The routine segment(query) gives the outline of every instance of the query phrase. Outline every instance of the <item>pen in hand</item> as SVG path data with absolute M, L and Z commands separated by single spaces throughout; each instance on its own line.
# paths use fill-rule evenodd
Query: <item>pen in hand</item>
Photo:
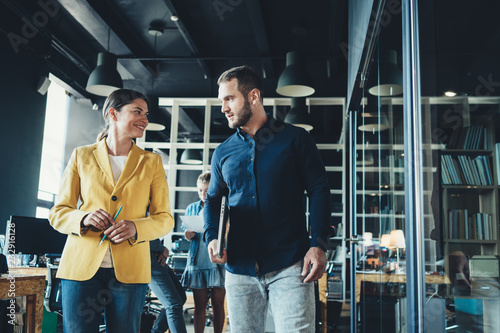
M 124 206 L 120 206 L 120 207 L 115 215 L 113 219 L 116 220 L 116 219 L 121 211 L 123 207 Z M 102 244 L 105 239 L 107 235 L 104 235 L 99 244 L 100 245 Z

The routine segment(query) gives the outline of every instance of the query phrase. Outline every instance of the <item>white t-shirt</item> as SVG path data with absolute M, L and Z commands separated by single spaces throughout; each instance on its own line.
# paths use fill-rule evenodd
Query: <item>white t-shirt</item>
M 120 176 L 127 160 L 128 156 L 117 156 L 109 155 L 109 158 L 115 182 L 115 184 L 117 183 Z M 108 245 L 108 248 L 106 253 L 100 266 L 100 267 L 105 268 L 111 268 L 113 267 L 113 263 L 111 254 L 110 245 Z

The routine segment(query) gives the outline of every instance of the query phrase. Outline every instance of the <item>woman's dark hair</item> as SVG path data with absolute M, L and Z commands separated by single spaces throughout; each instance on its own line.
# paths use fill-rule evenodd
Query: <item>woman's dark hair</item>
M 219 85 L 224 82 L 228 82 L 234 78 L 236 78 L 238 82 L 238 89 L 246 99 L 248 95 L 248 93 L 254 89 L 258 89 L 260 92 L 260 100 L 262 103 L 263 97 L 263 90 L 262 81 L 260 77 L 250 66 L 245 65 L 243 66 L 235 67 L 228 70 L 221 74 L 217 82 L 218 86 Z
M 98 142 L 108 136 L 109 126 L 110 121 L 109 118 L 109 109 L 113 107 L 116 111 L 120 112 L 122 107 L 130 103 L 139 98 L 143 100 L 147 103 L 149 109 L 149 104 L 147 98 L 141 93 L 133 90 L 127 89 L 119 89 L 112 92 L 107 98 L 104 104 L 102 112 L 105 123 L 105 127 L 99 134 L 97 138 Z

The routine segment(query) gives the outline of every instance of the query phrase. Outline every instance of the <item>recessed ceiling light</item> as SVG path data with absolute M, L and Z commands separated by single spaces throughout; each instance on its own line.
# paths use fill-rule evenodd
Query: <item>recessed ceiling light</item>
M 179 20 L 179 17 L 175 15 L 173 15 L 170 17 L 171 21 L 175 22 Z
M 453 97 L 457 95 L 457 93 L 453 91 L 447 91 L 443 94 L 448 97 Z

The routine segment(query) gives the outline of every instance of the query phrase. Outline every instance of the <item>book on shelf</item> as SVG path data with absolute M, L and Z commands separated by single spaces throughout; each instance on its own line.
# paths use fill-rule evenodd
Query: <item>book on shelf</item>
M 343 237 L 343 225 L 342 223 L 338 223 L 336 233 L 336 237 Z
M 500 185 L 500 176 L 499 178 L 500 172 L 500 143 L 496 143 L 495 146 L 496 165 L 497 177 L 497 185 Z
M 476 168 L 478 175 L 479 173 L 479 178 L 481 182 L 481 185 L 491 185 L 488 180 L 486 174 L 485 166 L 483 162 L 482 156 L 478 156 L 472 160 L 475 164 L 475 170 Z
M 487 141 L 487 130 L 485 126 L 479 124 L 475 124 L 468 127 L 461 128 L 455 130 L 451 132 L 450 138 L 446 146 L 447 149 L 461 149 L 470 150 L 487 149 L 488 142 Z
M 337 245 L 335 249 L 331 249 L 327 250 L 326 257 L 327 257 L 327 261 L 332 262 L 341 262 L 343 259 L 344 253 L 343 248 L 341 245 Z
M 479 240 L 496 240 L 492 220 L 492 214 L 480 212 L 469 215 L 468 209 L 449 209 L 448 214 L 447 235 L 448 239 Z
M 483 166 L 484 164 L 484 169 L 486 173 L 486 177 L 488 182 L 488 185 L 493 185 L 493 179 L 491 171 L 490 159 L 486 156 L 482 156 Z
M 441 155 L 441 166 L 442 184 L 445 185 L 493 185 L 493 180 L 491 172 L 491 168 L 489 160 L 487 156 L 481 155 L 471 158 L 470 156 L 462 155 L 457 156 L 445 155 Z

